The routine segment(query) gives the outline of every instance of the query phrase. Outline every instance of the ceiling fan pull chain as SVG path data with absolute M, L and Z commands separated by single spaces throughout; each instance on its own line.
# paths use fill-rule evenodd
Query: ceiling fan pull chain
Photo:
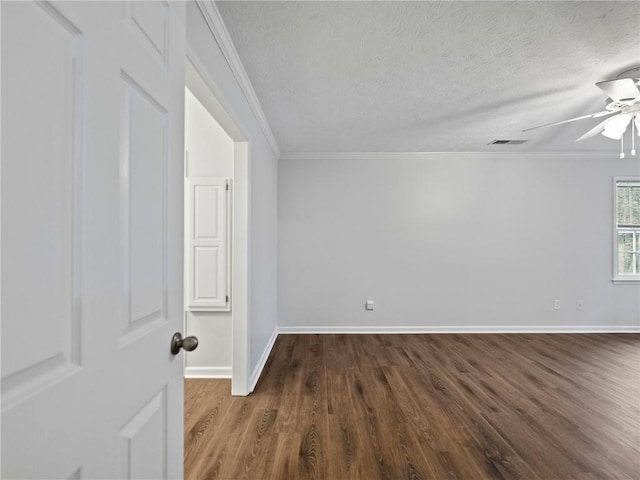
M 625 156 L 624 149 L 624 134 L 620 136 L 621 140 L 621 148 L 620 157 L 622 160 Z
M 635 144 L 635 134 L 634 136 L 635 123 L 633 120 L 631 123 L 631 144 L 632 142 L 631 151 L 631 155 L 634 156 L 636 155 Z

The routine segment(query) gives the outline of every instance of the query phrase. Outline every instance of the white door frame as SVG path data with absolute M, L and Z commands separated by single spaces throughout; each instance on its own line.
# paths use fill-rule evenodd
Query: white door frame
M 210 76 L 192 48 L 187 43 L 186 68 L 186 86 L 196 97 L 234 142 L 234 183 L 232 203 L 233 207 L 232 220 L 232 255 L 231 264 L 232 292 L 231 301 L 232 323 L 232 394 L 242 396 L 250 394 L 249 349 L 249 309 L 250 231 L 250 144 L 249 137 L 231 108 L 225 100 L 222 92 Z

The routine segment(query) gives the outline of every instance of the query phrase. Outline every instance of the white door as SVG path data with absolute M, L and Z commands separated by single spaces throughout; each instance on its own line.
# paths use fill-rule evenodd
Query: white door
M 183 2 L 2 2 L 1 6 L 2 112 L 2 296 L 2 478 L 76 479 L 83 478 L 177 478 L 182 476 L 182 353 L 174 357 L 169 350 L 172 334 L 182 330 L 183 175 L 183 127 L 185 18 Z
M 193 311 L 230 311 L 229 280 L 229 198 L 230 178 L 192 177 L 185 180 L 186 225 L 185 286 L 186 308 Z

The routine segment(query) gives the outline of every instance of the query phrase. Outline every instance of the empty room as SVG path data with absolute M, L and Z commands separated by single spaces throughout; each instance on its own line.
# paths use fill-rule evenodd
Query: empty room
M 192 480 L 417 479 L 636 480 L 640 475 L 640 5 L 639 1 L 194 1 L 0 2 L 2 117 L 1 250 L 2 377 L 1 472 L 5 479 L 184 479 Z

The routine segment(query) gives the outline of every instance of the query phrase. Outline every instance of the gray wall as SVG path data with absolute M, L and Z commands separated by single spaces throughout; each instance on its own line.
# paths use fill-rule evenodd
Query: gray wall
M 613 143 L 611 155 L 603 158 L 569 156 L 472 154 L 407 156 L 377 155 L 339 159 L 281 157 L 279 168 L 279 261 L 278 296 L 279 324 L 284 331 L 387 329 L 406 327 L 451 330 L 557 329 L 596 326 L 611 328 L 640 325 L 640 285 L 612 285 L 612 176 L 639 175 L 638 160 L 618 160 Z M 367 298 L 377 302 L 374 312 L 364 311 Z M 584 300 L 584 311 L 576 311 L 576 300 Z M 561 300 L 561 310 L 553 310 L 554 299 Z

